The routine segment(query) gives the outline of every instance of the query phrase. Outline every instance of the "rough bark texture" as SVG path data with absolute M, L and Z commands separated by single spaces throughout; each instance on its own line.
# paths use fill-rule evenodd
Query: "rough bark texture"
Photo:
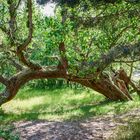
M 132 100 L 131 95 L 130 97 L 129 93 L 126 94 L 123 90 L 114 83 L 108 76 L 102 75 L 99 80 L 84 80 L 77 78 L 72 79 L 72 81 L 78 82 L 79 83 L 96 91 L 102 94 L 109 99 L 114 100 Z
M 7 102 L 14 98 L 17 93 L 21 87 L 22 86 L 27 82 L 34 79 L 47 78 L 63 78 L 63 73 L 59 71 L 55 70 L 57 71 L 52 71 L 42 70 L 44 69 L 36 71 L 30 69 L 26 69 L 22 71 L 15 75 L 10 79 L 9 80 L 8 84 L 7 84 L 6 88 L 0 95 L 0 105 L 2 105 L 2 104 Z
M 86 80 L 79 77 L 72 76 L 73 77 L 69 78 L 70 76 L 68 75 L 64 75 L 64 72 L 59 70 L 52 71 L 44 69 L 38 70 L 25 69 L 12 77 L 9 81 L 4 92 L 0 94 L 0 105 L 1 105 L 6 102 L 9 101 L 14 98 L 17 93 L 21 87 L 22 86 L 27 82 L 34 79 L 53 78 L 63 78 L 70 81 L 79 83 L 96 91 L 102 94 L 106 97 L 113 100 L 132 100 L 131 96 L 129 94 L 128 89 L 127 92 L 125 90 L 127 89 L 125 83 L 125 81 L 123 82 L 124 77 L 120 77 L 122 78 L 120 83 L 118 85 L 109 78 L 109 76 L 105 75 L 101 75 L 99 79 L 97 80 Z

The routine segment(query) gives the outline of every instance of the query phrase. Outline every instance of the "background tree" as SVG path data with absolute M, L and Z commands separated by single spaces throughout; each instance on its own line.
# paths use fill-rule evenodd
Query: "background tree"
M 128 86 L 129 84 L 139 93 L 140 91 L 134 83 L 132 83 L 131 78 L 132 69 L 135 63 L 139 63 L 140 57 L 140 45 L 139 41 L 140 37 L 139 19 L 140 19 L 139 3 L 135 1 L 92 1 L 88 0 L 84 1 L 59 1 L 56 10 L 56 17 L 48 17 L 44 18 L 38 11 L 35 4 L 30 0 L 25 1 L 19 0 L 8 0 L 6 1 L 2 0 L 0 6 L 0 52 L 1 62 L 0 73 L 1 71 L 0 81 L 5 87 L 4 91 L 0 94 L 0 105 L 14 98 L 20 88 L 29 81 L 35 79 L 48 79 L 57 78 L 66 79 L 66 80 L 79 83 L 96 91 L 113 100 L 133 100 L 130 95 Z M 125 63 L 121 66 L 128 64 L 127 69 L 130 65 L 130 76 L 127 75 L 127 71 L 123 69 L 118 70 L 118 65 L 115 63 Z

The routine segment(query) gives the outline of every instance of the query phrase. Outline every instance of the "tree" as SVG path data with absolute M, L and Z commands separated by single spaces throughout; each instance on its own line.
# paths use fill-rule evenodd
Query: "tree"
M 59 1 L 58 4 L 55 18 L 50 17 L 41 17 L 41 15 L 33 4 L 31 0 L 22 1 L 20 0 L 8 0 L 6 1 L 2 0 L 0 7 L 0 36 L 1 34 L 0 43 L 0 50 L 1 64 L 0 73 L 1 71 L 0 81 L 5 87 L 4 91 L 0 94 L 0 105 L 14 98 L 18 91 L 24 84 L 33 79 L 58 78 L 62 78 L 70 81 L 79 83 L 96 91 L 113 100 L 133 100 L 129 93 L 128 84 L 130 84 L 139 94 L 139 89 L 132 83 L 130 78 L 127 74 L 124 69 L 122 69 L 116 72 L 117 63 L 134 63 L 140 61 L 140 41 L 139 43 L 140 35 L 139 21 L 140 13 L 139 8 L 140 4 L 138 2 L 124 1 L 89 1 L 91 0 L 83 1 Z

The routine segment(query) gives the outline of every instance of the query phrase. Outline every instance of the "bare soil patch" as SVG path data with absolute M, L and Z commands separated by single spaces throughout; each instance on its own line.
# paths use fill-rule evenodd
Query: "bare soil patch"
M 100 117 L 91 118 L 87 120 L 76 121 L 68 122 L 46 121 L 47 120 L 26 121 L 22 121 L 14 123 L 16 130 L 20 135 L 20 139 L 23 140 L 106 140 L 113 135 L 114 131 L 115 130 L 117 126 L 123 125 L 127 125 L 129 122 L 134 120 L 135 119 L 139 119 L 140 117 L 140 109 L 135 109 L 137 110 L 134 110 L 125 114 L 113 116 L 114 115 L 108 115 Z

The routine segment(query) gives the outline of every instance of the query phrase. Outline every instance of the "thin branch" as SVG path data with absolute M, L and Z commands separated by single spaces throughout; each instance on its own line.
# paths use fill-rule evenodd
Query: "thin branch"
M 94 17 L 89 17 L 85 19 L 83 17 L 79 17 L 78 22 L 79 25 L 84 25 L 84 27 L 91 27 L 100 22 L 104 20 L 103 19 L 109 18 L 108 19 L 116 17 L 123 16 L 123 15 L 128 13 L 129 11 L 129 14 L 134 13 L 134 12 L 139 13 L 139 9 L 131 9 L 133 10 L 128 9 L 126 10 L 114 13 L 112 13 L 107 15 L 99 16 L 98 15 Z M 137 13 L 136 17 L 138 15 L 139 16 Z
M 140 87 L 137 87 L 130 79 L 130 84 L 134 90 L 135 91 L 136 91 L 139 96 L 140 94 Z
M 18 70 L 22 71 L 22 70 L 26 68 L 24 67 L 19 63 L 15 60 L 14 59 L 10 59 L 11 62 L 14 67 Z
M 32 0 L 27 0 L 27 7 L 28 11 L 27 9 L 28 13 L 28 19 L 27 24 L 28 22 L 28 28 L 29 30 L 27 39 L 24 41 L 24 43 L 19 46 L 18 45 L 17 52 L 20 52 L 27 49 L 25 48 L 28 46 L 32 39 L 33 29 L 32 16 Z
M 1 74 L 0 77 L 0 82 L 6 86 L 8 85 L 8 79 L 4 78 Z
M 21 0 L 18 0 L 18 2 L 15 8 L 17 10 L 21 2 Z
M 140 68 L 139 68 L 135 66 L 132 67 L 138 70 L 140 70 Z M 128 63 L 125 64 L 130 67 L 132 66 Z
M 108 53 L 105 54 L 100 56 L 96 61 L 93 61 L 89 63 L 88 62 L 84 62 L 84 65 L 82 62 L 82 66 L 83 64 L 87 70 L 87 67 L 93 69 L 93 68 L 97 70 L 95 71 L 101 72 L 108 66 L 117 59 L 122 57 L 126 57 L 131 55 L 133 52 L 133 55 L 138 56 L 139 56 L 140 48 L 140 42 L 137 43 L 132 45 L 119 45 L 110 49 Z
M 131 79 L 133 71 L 133 65 L 134 63 L 132 61 L 130 68 L 130 73 L 129 78 Z
M 91 51 L 91 49 L 93 42 L 93 37 L 91 37 L 91 39 L 88 46 L 89 46 L 88 49 L 87 54 L 86 52 L 85 58 L 89 58 L 88 57 Z
M 59 45 L 59 50 L 61 59 L 60 57 L 60 63 L 58 65 L 58 69 L 65 72 L 64 73 L 65 75 L 67 72 L 68 65 L 68 61 L 66 57 L 66 50 L 64 42 L 61 42 Z
M 66 55 L 66 50 L 64 42 L 63 41 L 59 43 L 59 47 L 60 59 L 59 63 L 57 67 L 59 70 L 64 72 L 64 75 L 67 74 L 68 62 Z M 61 24 L 64 25 L 66 21 L 67 17 L 67 9 L 64 5 L 64 7 L 62 7 L 62 12 L 61 13 L 62 19 Z
M 127 61 L 121 60 L 115 60 L 114 63 L 131 63 L 140 61 L 140 59 L 136 59 L 134 60 L 125 60 Z
M 123 33 L 132 27 L 134 26 L 130 25 L 124 28 L 119 32 L 115 38 L 114 40 L 113 38 L 112 44 L 111 42 L 110 48 L 114 46 L 119 39 L 123 34 Z

